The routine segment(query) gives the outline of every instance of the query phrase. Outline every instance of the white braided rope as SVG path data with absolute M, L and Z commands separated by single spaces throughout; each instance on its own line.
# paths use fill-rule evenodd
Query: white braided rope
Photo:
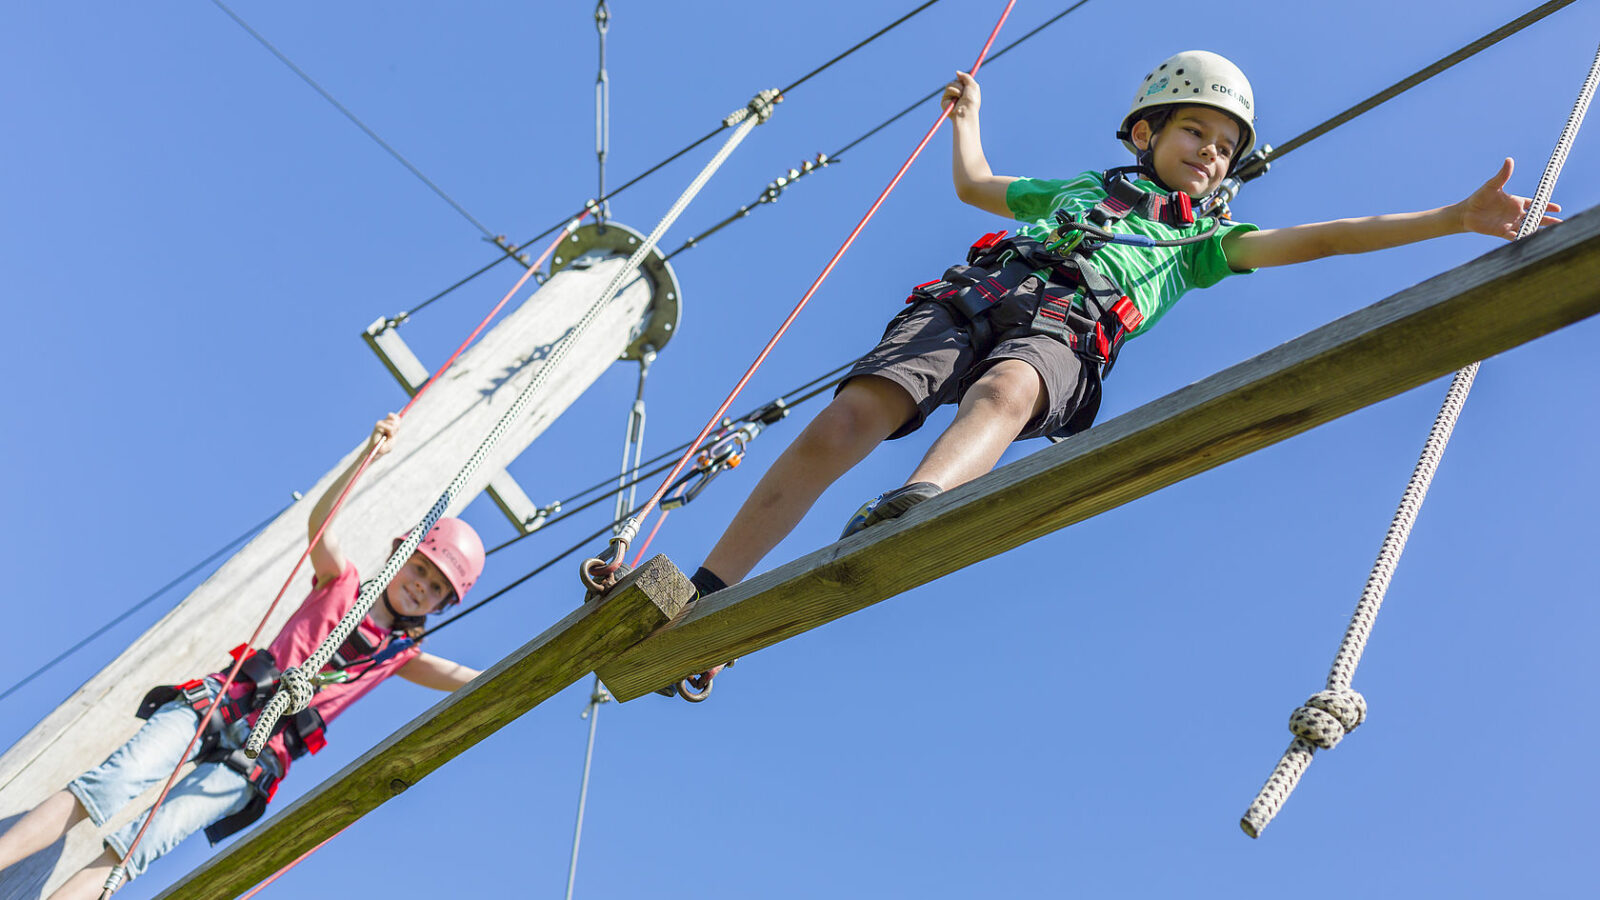
M 1239 824 L 1250 837 L 1258 837 L 1293 791 L 1318 748 L 1330 749 L 1366 718 L 1366 700 L 1350 687 L 1377 615 L 1412 528 L 1473 383 L 1479 364 L 1475 362 L 1456 372 L 1388 530 L 1329 673 L 1325 690 L 1314 695 L 1291 715 L 1289 727 L 1296 736 Z M 1519 241 L 1535 231 L 1543 218 L 1553 189 L 1600 80 L 1600 48 L 1515 237 Z
M 280 686 L 263 709 L 245 744 L 246 755 L 253 759 L 262 751 L 280 717 L 306 709 L 312 697 L 311 675 L 318 673 L 364 618 L 389 583 L 456 498 L 498 442 L 538 394 L 549 374 L 558 368 L 573 345 L 585 333 L 653 249 L 663 235 L 753 127 L 766 119 L 760 116 L 747 116 L 669 209 L 662 219 L 615 274 L 597 299 L 555 347 L 528 384 L 494 426 L 420 522 L 395 549 L 376 578 L 364 584 L 356 602 L 324 640 L 300 665 L 282 671 Z

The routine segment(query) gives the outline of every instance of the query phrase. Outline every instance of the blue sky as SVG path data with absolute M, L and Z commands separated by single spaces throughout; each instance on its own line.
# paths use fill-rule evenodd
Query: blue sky
M 1595 470 L 1594 322 L 1581 323 L 1486 364 L 1393 586 L 1356 684 L 1373 709 L 1365 727 L 1319 762 L 1262 841 L 1246 840 L 1235 824 L 1288 739 L 1284 719 L 1320 682 L 1441 397 L 1441 380 L 745 659 L 700 707 L 652 698 L 603 709 L 577 896 L 1253 896 L 1274 893 L 1481 897 L 1572 895 L 1590 882 L 1599 782 L 1582 760 L 1599 737 L 1588 708 L 1596 627 Z M 0 481 L 13 513 L 0 525 L 13 609 L 0 683 L 10 684 L 313 483 L 403 395 L 357 337 L 370 320 L 408 308 L 493 258 L 479 234 L 209 3 L 12 6 L 0 15 L 0 93 L 9 118 L 0 245 L 7 286 Z M 592 4 L 239 2 L 233 7 L 492 229 L 523 239 L 573 211 L 594 192 Z M 997 172 L 1050 177 L 1124 162 L 1111 133 L 1150 63 L 1191 46 L 1228 54 L 1253 78 L 1263 140 L 1280 142 L 1525 11 L 1529 2 L 1090 4 L 983 73 L 985 146 Z M 1515 191 L 1531 194 L 1595 50 L 1600 6 L 1581 2 L 1286 158 L 1234 204 L 1237 217 L 1266 226 L 1445 205 L 1516 157 Z M 365 819 L 288 877 L 276 893 L 381 891 L 399 897 L 561 894 L 583 749 L 586 682 L 538 708 Z M 686 296 L 683 326 L 651 376 L 649 442 L 657 450 L 693 434 L 937 113 L 931 103 L 675 263 Z M 915 4 L 820 1 L 804 5 L 613 1 L 611 185 L 702 134 L 759 89 L 785 84 Z M 1190 296 L 1118 363 L 1103 421 L 1494 248 L 1493 239 L 1462 235 L 1408 248 L 1257 273 Z M 795 91 L 682 218 L 678 240 L 722 218 L 803 157 L 837 149 L 969 63 L 1003 3 L 949 0 Z M 934 277 L 996 220 L 955 200 L 942 136 L 908 177 L 737 406 L 752 406 L 864 351 L 912 284 Z M 635 372 L 620 364 L 511 469 L 543 503 L 610 474 Z M 579 602 L 574 567 L 562 565 L 438 638 L 432 651 L 486 667 Z M 692 568 L 811 407 L 766 432 L 741 468 L 669 520 L 655 547 Z M 931 436 L 891 444 L 836 485 L 769 565 L 827 544 L 860 501 L 901 481 Z M 329 748 L 279 794 L 293 797 L 432 704 L 424 689 L 395 683 L 338 721 Z M 9 744 L 160 615 L 159 603 L 0 705 L 0 739 Z M 499 270 L 416 315 L 403 336 L 436 365 L 515 278 Z M 707 156 L 708 147 L 616 199 L 614 216 L 647 231 Z M 1594 126 L 1579 138 L 1555 196 L 1573 213 L 1600 200 Z M 482 585 L 504 585 L 578 537 L 581 525 L 494 557 Z M 208 853 L 196 839 L 122 895 L 148 897 Z M 1020 2 L 1002 43 L 1069 5 Z M 490 539 L 512 534 L 486 499 L 467 514 Z

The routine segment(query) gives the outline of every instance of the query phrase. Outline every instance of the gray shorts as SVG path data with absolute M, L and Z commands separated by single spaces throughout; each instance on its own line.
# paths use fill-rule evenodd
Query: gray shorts
M 113 753 L 105 762 L 67 784 L 97 826 L 102 826 L 127 804 L 150 787 L 165 783 L 199 724 L 199 713 L 179 699 L 160 707 L 128 742 Z M 151 862 L 173 849 L 183 839 L 218 820 L 242 810 L 254 790 L 244 776 L 220 762 L 199 764 L 175 784 L 128 864 L 129 877 L 141 876 Z M 141 815 L 103 840 L 119 857 L 124 855 L 148 814 Z M 242 745 L 246 727 L 223 733 L 223 745 L 233 750 Z M 279 776 L 276 755 L 264 752 L 259 761 Z M 209 695 L 214 697 L 219 682 L 210 677 L 206 681 Z
M 1101 386 L 1097 368 L 1086 364 L 1070 347 L 1051 337 L 1026 333 L 1033 312 L 1026 302 L 1038 287 L 1026 283 L 992 313 L 993 333 L 988 341 L 976 345 L 967 322 L 941 303 L 917 302 L 893 318 L 878 345 L 856 362 L 840 385 L 859 375 L 874 375 L 889 380 L 908 392 L 917 406 L 915 415 L 889 437 L 899 438 L 916 431 L 938 406 L 959 402 L 965 392 L 989 367 L 1006 358 L 1025 362 L 1040 375 L 1047 393 L 1047 409 L 1025 427 L 1016 439 L 1050 436 L 1061 437 L 1088 429 L 1099 407 Z

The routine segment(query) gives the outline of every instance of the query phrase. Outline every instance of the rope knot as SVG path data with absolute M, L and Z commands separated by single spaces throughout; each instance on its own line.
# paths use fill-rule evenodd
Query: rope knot
M 776 103 L 781 102 L 783 95 L 776 89 L 765 89 L 757 94 L 745 107 L 735 111 L 724 118 L 723 124 L 730 127 L 739 124 L 752 115 L 756 116 L 758 124 L 763 123 L 769 119 Z
M 281 672 L 279 688 L 287 693 L 289 702 L 288 714 L 298 713 L 308 707 L 314 695 L 314 688 L 311 680 L 298 666 Z
M 1347 689 L 1318 691 L 1292 713 L 1289 722 L 1289 730 L 1297 736 L 1325 750 L 1334 748 L 1346 734 L 1358 727 L 1365 719 L 1367 711 L 1365 698 L 1358 692 Z

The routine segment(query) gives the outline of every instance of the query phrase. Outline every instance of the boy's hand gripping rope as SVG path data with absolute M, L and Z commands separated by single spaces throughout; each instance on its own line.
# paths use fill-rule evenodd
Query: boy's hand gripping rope
M 599 556 L 585 560 L 580 569 L 580 578 L 588 590 L 603 594 L 614 583 L 629 546 L 639 533 L 641 523 L 656 507 L 674 484 L 706 438 L 717 426 L 754 374 L 814 295 L 950 114 L 953 105 L 941 110 L 939 116 L 798 302 L 694 440 L 645 505 L 615 534 L 606 550 Z M 1009 0 L 971 68 L 970 73 L 976 76 L 1015 4 L 1015 0 Z
M 1333 749 L 1345 735 L 1365 721 L 1367 704 L 1361 694 L 1351 689 L 1352 680 L 1398 561 L 1467 396 L 1479 364 L 1474 363 L 1456 372 L 1395 514 L 1331 668 L 1325 690 L 1317 692 L 1291 715 L 1288 726 L 1295 737 L 1239 824 L 1251 838 L 1258 837 L 1284 803 L 1308 767 L 1317 749 Z M 1518 241 L 1535 231 L 1543 218 L 1556 181 L 1600 79 L 1600 48 L 1515 237 Z
M 325 639 L 300 665 L 283 670 L 279 687 L 261 713 L 245 745 L 246 756 L 254 758 L 261 752 L 281 716 L 304 710 L 312 698 L 311 675 L 321 670 L 364 617 L 428 532 L 443 515 L 510 426 L 517 420 L 542 388 L 549 374 L 558 368 L 574 343 L 588 330 L 683 210 L 754 126 L 769 119 L 773 106 L 780 98 L 775 90 L 767 90 L 724 120 L 738 127 L 614 276 L 596 300 L 560 342 L 419 523 L 394 550 L 377 577 L 364 586 L 356 602 Z

